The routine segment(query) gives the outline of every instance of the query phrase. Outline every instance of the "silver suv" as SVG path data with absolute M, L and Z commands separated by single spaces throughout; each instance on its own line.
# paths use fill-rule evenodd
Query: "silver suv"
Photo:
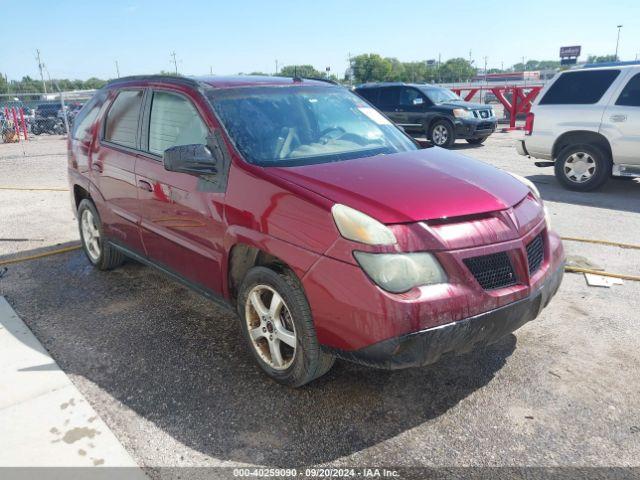
M 640 177 L 640 64 L 569 70 L 559 74 L 546 86 L 535 101 L 527 118 L 524 138 L 516 142 L 517 153 L 548 161 L 535 163 L 539 166 L 554 166 L 556 178 L 566 187 L 573 190 L 586 191 L 593 190 L 603 185 L 610 176 L 631 177 Z

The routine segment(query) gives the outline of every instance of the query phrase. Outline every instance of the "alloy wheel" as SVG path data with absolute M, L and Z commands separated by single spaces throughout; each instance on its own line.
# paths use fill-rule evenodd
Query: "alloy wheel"
M 443 125 L 436 125 L 433 130 L 432 135 L 432 139 L 433 143 L 439 146 L 446 143 L 448 139 L 448 132 L 447 128 Z
M 272 287 L 265 285 L 257 285 L 251 289 L 247 297 L 245 308 L 245 320 L 252 346 L 264 362 L 275 370 L 285 370 L 290 366 L 295 358 L 297 343 L 295 327 L 290 311 L 283 299 Z
M 88 208 L 82 211 L 81 220 L 82 238 L 85 249 L 92 261 L 96 262 L 99 258 L 101 253 L 100 234 L 94 215 Z
M 583 183 L 592 179 L 596 171 L 597 166 L 593 157 L 585 152 L 577 152 L 572 154 L 566 159 L 563 170 L 566 177 L 573 182 L 578 183 Z

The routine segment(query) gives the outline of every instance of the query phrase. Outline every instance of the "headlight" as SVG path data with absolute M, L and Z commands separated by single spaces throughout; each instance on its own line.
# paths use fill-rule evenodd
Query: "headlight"
M 340 233 L 344 238 L 369 245 L 392 245 L 396 243 L 396 238 L 392 231 L 387 227 L 378 221 L 367 215 L 357 210 L 341 204 L 335 204 L 332 208 L 332 214 L 335 222 Z
M 355 251 L 354 256 L 361 267 L 374 282 L 384 290 L 394 293 L 402 293 L 418 286 L 444 283 L 447 279 L 445 272 L 435 257 L 428 253 L 382 254 L 367 253 Z
M 551 215 L 546 205 L 544 207 L 545 222 L 546 220 L 547 229 L 551 229 Z
M 536 199 L 540 201 L 541 200 L 541 196 L 539 191 L 535 184 L 528 179 L 524 177 L 514 173 L 509 172 L 512 176 L 520 181 L 528 187 L 533 194 Z
M 473 113 L 469 110 L 464 109 L 460 108 L 455 108 L 457 109 L 453 109 L 453 113 L 454 117 L 459 118 L 465 118 L 472 117 Z

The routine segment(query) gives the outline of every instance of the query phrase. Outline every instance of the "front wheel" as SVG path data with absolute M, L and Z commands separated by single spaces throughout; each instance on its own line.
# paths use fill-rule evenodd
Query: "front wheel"
M 434 145 L 447 148 L 451 146 L 455 141 L 455 133 L 452 124 L 445 120 L 438 120 L 432 125 L 428 133 L 428 137 Z
M 485 136 L 483 137 L 468 139 L 465 140 L 470 144 L 475 145 L 479 145 L 485 142 L 488 137 L 489 136 Z
M 238 311 L 241 321 L 242 330 L 252 355 L 265 373 L 278 382 L 293 387 L 299 387 L 325 374 L 334 363 L 334 357 L 322 351 L 317 340 L 310 309 L 301 285 L 292 272 L 277 272 L 265 267 L 253 267 L 247 274 L 241 285 L 238 300 Z
M 573 145 L 563 149 L 555 160 L 555 175 L 562 185 L 569 189 L 577 191 L 589 191 L 594 190 L 600 187 L 607 181 L 611 174 L 612 168 L 611 161 L 605 153 L 597 147 L 590 145 Z

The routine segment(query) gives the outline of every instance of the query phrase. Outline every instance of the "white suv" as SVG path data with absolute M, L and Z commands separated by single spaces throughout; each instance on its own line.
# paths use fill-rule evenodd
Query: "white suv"
M 516 142 L 517 153 L 548 161 L 535 163 L 539 166 L 554 166 L 556 178 L 567 188 L 582 191 L 593 190 L 603 185 L 610 176 L 640 177 L 640 64 L 569 70 L 558 74 L 543 90 L 534 102 L 526 121 L 525 138 Z

